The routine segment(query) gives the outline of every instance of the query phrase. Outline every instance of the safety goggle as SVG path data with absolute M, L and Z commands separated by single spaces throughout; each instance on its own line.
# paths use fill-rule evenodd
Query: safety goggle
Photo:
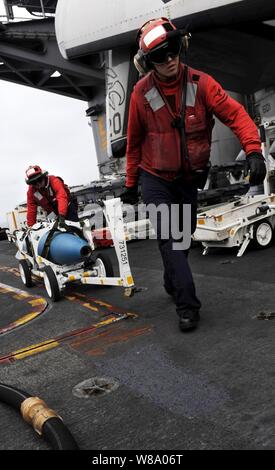
M 147 59 L 153 64 L 159 65 L 167 62 L 169 58 L 173 58 L 172 59 L 176 57 L 180 54 L 182 46 L 182 39 L 180 38 L 172 38 L 154 50 L 152 51 L 147 54 Z
M 30 181 L 28 184 L 32 186 L 36 186 L 40 184 L 44 179 L 44 175 L 41 176 L 33 181 Z

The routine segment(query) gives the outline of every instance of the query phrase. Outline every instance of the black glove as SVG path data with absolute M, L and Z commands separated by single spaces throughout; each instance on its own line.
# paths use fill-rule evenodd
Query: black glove
M 256 186 L 262 184 L 265 178 L 266 174 L 266 169 L 265 160 L 262 154 L 257 152 L 254 152 L 249 154 L 246 158 L 246 163 L 245 176 L 247 176 L 249 170 L 250 176 L 249 181 L 251 186 Z
M 60 228 L 66 228 L 65 217 L 66 216 L 60 215 L 58 217 L 58 224 Z
M 193 171 L 191 173 L 191 178 L 192 184 L 198 188 L 199 189 L 203 190 L 207 181 L 208 176 L 211 166 L 211 165 L 209 162 L 206 167 L 204 169 Z
M 138 201 L 138 186 L 134 186 L 132 187 L 126 188 L 119 196 L 122 202 L 124 203 L 133 205 L 137 203 Z

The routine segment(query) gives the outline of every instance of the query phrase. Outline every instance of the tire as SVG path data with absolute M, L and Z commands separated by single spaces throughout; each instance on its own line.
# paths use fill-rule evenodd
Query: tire
M 253 225 L 253 243 L 255 247 L 259 249 L 263 249 L 267 248 L 272 244 L 273 238 L 273 229 L 271 225 L 268 221 L 261 221 Z
M 50 266 L 46 266 L 44 269 L 44 284 L 48 295 L 53 302 L 55 302 L 59 300 L 61 296 L 60 288 L 59 287 L 56 276 L 53 270 Z
M 29 288 L 33 286 L 31 271 L 31 270 L 30 266 L 26 260 L 20 260 L 19 263 L 19 270 L 21 278 L 22 281 L 25 286 Z
M 4 229 L 2 230 L 1 228 L 0 233 L 0 241 L 5 240 L 7 240 L 8 239 L 6 231 Z
M 96 260 L 94 264 L 94 267 L 98 267 L 99 268 L 98 272 L 98 276 L 107 277 L 114 277 L 114 273 L 112 263 L 110 259 L 106 254 L 101 254 L 101 253 L 97 255 Z

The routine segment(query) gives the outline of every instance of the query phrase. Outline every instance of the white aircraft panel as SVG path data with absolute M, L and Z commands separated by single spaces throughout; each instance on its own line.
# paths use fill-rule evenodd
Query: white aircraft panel
M 174 19 L 183 17 L 194 13 L 235 3 L 241 3 L 243 0 L 201 0 L 199 1 L 189 0 L 101 0 L 97 1 L 91 0 L 59 0 L 57 5 L 55 22 L 57 39 L 61 53 L 66 59 L 68 50 L 100 41 L 113 38 L 119 35 L 135 31 L 148 19 L 164 16 Z M 102 42 L 99 48 L 102 49 Z M 110 43 L 108 43 L 108 48 L 110 48 Z

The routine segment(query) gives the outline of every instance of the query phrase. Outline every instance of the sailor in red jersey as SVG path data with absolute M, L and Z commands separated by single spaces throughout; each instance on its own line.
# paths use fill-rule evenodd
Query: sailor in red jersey
M 194 232 L 196 227 L 197 189 L 204 187 L 208 173 L 211 143 L 211 137 L 215 116 L 231 129 L 238 138 L 246 154 L 251 186 L 262 184 L 266 174 L 265 160 L 261 153 L 261 146 L 257 128 L 241 104 L 231 98 L 211 76 L 181 63 L 180 55 L 183 44 L 183 33 L 179 30 L 166 18 L 159 18 L 147 22 L 138 32 L 139 50 L 135 58 L 135 65 L 145 76 L 136 84 L 131 97 L 128 126 L 127 145 L 126 190 L 120 195 L 123 202 L 133 204 L 138 201 L 138 180 L 140 176 L 143 201 L 147 204 L 166 204 L 170 209 L 172 204 L 191 204 L 191 231 Z M 164 265 L 164 289 L 174 297 L 181 331 L 193 329 L 197 326 L 200 318 L 199 312 L 201 304 L 196 294 L 193 278 L 187 259 L 188 250 L 177 251 L 173 250 L 173 235 L 165 239 L 160 234 L 160 223 L 156 228 L 158 242 Z
M 44 171 L 37 165 L 33 165 L 28 168 L 26 172 L 26 182 L 29 186 L 27 194 L 27 225 L 30 227 L 36 223 L 37 211 L 37 207 L 40 206 L 45 210 L 48 215 L 52 213 L 59 217 L 61 225 L 65 220 L 78 221 L 77 206 L 71 195 L 68 187 L 61 178 L 51 175 Z

